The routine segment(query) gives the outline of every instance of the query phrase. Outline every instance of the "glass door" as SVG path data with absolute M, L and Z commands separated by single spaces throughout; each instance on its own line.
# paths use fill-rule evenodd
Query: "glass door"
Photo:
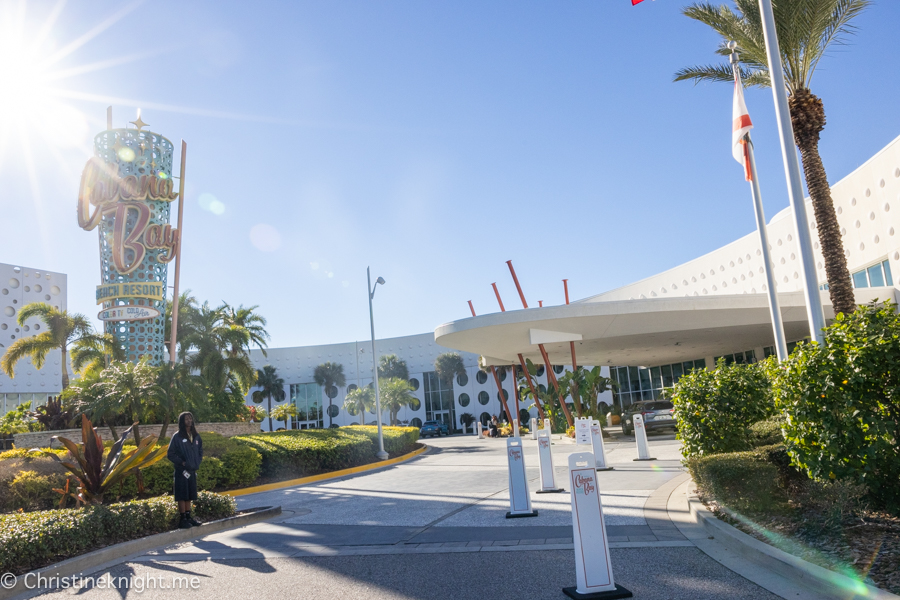
M 434 411 L 434 420 L 438 421 L 446 425 L 448 429 L 448 433 L 453 431 L 454 428 L 451 422 L 451 418 L 450 411 L 446 410 L 442 411 Z

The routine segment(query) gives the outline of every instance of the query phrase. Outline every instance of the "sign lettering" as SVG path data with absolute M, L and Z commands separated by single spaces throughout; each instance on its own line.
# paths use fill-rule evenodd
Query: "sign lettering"
M 96 303 L 99 304 L 110 301 L 115 298 L 142 298 L 160 301 L 163 301 L 164 295 L 163 284 L 156 282 L 150 283 L 119 283 L 97 286 L 96 291 Z

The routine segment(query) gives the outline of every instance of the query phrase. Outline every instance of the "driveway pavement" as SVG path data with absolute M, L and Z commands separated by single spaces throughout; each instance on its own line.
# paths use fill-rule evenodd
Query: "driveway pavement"
M 196 576 L 197 590 L 144 590 L 143 596 L 185 595 L 229 600 L 249 597 L 405 599 L 432 598 L 564 598 L 560 588 L 575 584 L 569 493 L 531 495 L 537 518 L 505 519 L 508 503 L 504 440 L 455 436 L 427 441 L 432 450 L 411 461 L 369 473 L 321 483 L 238 497 L 239 507 L 282 505 L 284 513 L 272 521 L 212 535 L 188 544 L 154 550 L 107 569 L 114 576 L 149 577 Z M 613 438 L 607 445 L 607 460 L 616 470 L 598 473 L 616 582 L 632 590 L 637 598 L 724 598 L 778 598 L 705 555 L 670 522 L 665 507 L 673 490 L 686 480 L 674 436 L 658 434 L 649 438 L 655 462 L 636 462 L 634 441 L 613 428 Z M 555 439 L 552 448 L 559 485 L 567 485 L 567 455 L 581 449 L 567 440 Z M 532 491 L 539 489 L 536 442 L 525 439 L 525 461 Z M 135 590 L 88 588 L 76 592 L 91 599 L 136 596 Z M 74 593 L 70 590 L 45 590 L 43 595 Z

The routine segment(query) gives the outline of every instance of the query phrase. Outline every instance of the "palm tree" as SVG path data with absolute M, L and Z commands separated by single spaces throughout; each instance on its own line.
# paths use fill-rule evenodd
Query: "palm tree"
M 409 373 L 407 363 L 395 354 L 383 355 L 379 357 L 378 372 L 379 379 L 397 378 L 405 380 L 409 380 Z
M 196 422 L 203 422 L 209 415 L 210 407 L 207 401 L 207 394 L 202 377 L 192 374 L 189 367 L 180 363 L 173 365 L 168 363 L 158 368 L 159 405 L 162 413 L 161 418 L 163 425 L 159 435 L 160 439 L 166 437 L 167 429 L 169 425 L 180 412 L 188 410 L 193 414 Z
M 189 289 L 179 294 L 179 315 L 178 328 L 176 342 L 178 346 L 178 360 L 184 362 L 185 355 L 187 347 L 184 344 L 184 339 L 190 329 L 195 315 L 199 309 L 198 301 L 192 294 L 191 290 Z M 167 301 L 166 305 L 165 320 L 165 334 L 166 346 L 168 349 L 171 338 L 171 331 L 173 307 L 173 301 Z
M 101 390 L 100 398 L 104 405 L 118 408 L 117 413 L 129 413 L 134 422 L 133 433 L 136 445 L 140 445 L 141 438 L 138 425 L 139 420 L 148 421 L 150 416 L 157 411 L 163 400 L 163 393 L 158 383 L 158 374 L 156 368 L 150 365 L 146 357 L 136 363 L 126 362 L 115 362 L 102 372 L 98 384 Z
M 98 337 L 103 339 L 91 338 L 78 339 L 74 344 L 71 353 L 71 361 L 74 371 L 83 377 L 94 374 L 98 374 L 106 368 L 113 362 L 125 361 L 126 357 L 123 347 L 117 344 L 116 340 L 111 334 L 100 334 Z
M 396 425 L 399 410 L 415 401 L 415 397 L 412 393 L 412 389 L 408 381 L 397 378 L 389 378 L 383 381 L 379 380 L 380 394 L 382 407 L 388 409 L 390 414 L 390 421 L 391 425 Z
M 206 301 L 192 316 L 190 323 L 181 344 L 181 352 L 185 353 L 190 349 L 196 350 L 185 357 L 185 364 L 199 371 L 214 394 L 223 394 L 229 385 L 233 385 L 245 394 L 255 384 L 257 371 L 253 367 L 249 354 L 250 333 L 245 329 L 230 326 L 225 323 L 224 313 L 218 309 L 212 309 Z
M 850 22 L 871 4 L 870 0 L 784 0 L 772 4 L 789 98 L 789 105 L 795 140 L 801 154 L 807 186 L 813 206 L 831 300 L 836 313 L 849 313 L 856 309 L 852 285 L 825 170 L 818 149 L 819 136 L 825 125 L 825 114 L 822 101 L 810 91 L 811 78 L 829 45 L 841 45 L 856 28 Z M 717 7 L 707 3 L 692 4 L 683 10 L 685 15 L 709 26 L 723 37 L 716 54 L 727 56 L 732 52 L 725 46 L 729 40 L 737 42 L 744 85 L 766 87 L 771 85 L 758 0 L 735 0 L 736 12 L 725 6 Z M 726 64 L 687 67 L 676 73 L 675 80 L 734 82 L 731 66 Z
M 434 363 L 436 373 L 441 380 L 449 386 L 451 386 L 454 378 L 459 375 L 466 374 L 465 366 L 462 358 L 458 353 L 448 352 L 437 356 Z
M 30 358 L 35 368 L 41 369 L 48 354 L 58 348 L 61 352 L 62 387 L 64 391 L 69 386 L 68 363 L 68 345 L 81 341 L 86 345 L 94 345 L 105 348 L 110 353 L 115 352 L 116 346 L 105 335 L 96 333 L 85 316 L 77 313 L 69 315 L 67 311 L 57 309 L 45 303 L 32 303 L 20 308 L 17 319 L 19 326 L 24 327 L 27 320 L 36 317 L 43 323 L 45 331 L 32 337 L 20 338 L 9 347 L 0 361 L 0 367 L 10 378 L 14 378 L 14 368 L 17 362 L 26 356 Z
M 263 369 L 257 371 L 256 384 L 260 389 L 253 392 L 251 398 L 254 403 L 261 403 L 264 399 L 268 399 L 268 408 L 267 413 L 272 416 L 272 402 L 273 398 L 278 402 L 283 401 L 286 396 L 284 389 L 284 380 L 277 375 L 275 368 L 270 365 L 265 365 Z M 273 431 L 272 417 L 269 421 L 270 432 Z
M 358 413 L 360 417 L 360 425 L 364 425 L 365 412 L 375 412 L 375 399 L 374 388 L 371 386 L 366 386 L 362 388 L 357 388 L 347 393 L 343 406 L 348 413 L 352 415 Z
M 332 393 L 331 388 L 343 387 L 346 383 L 345 376 L 342 364 L 330 362 L 326 362 L 317 366 L 314 371 L 314 381 L 320 386 L 324 387 L 327 396 L 329 400 L 329 409 L 331 407 L 333 397 L 337 395 Z M 332 418 L 329 410 L 329 428 L 332 426 Z
M 267 340 L 271 338 L 265 328 L 267 322 L 265 318 L 254 312 L 259 307 L 255 305 L 246 309 L 243 305 L 235 308 L 225 303 L 218 310 L 223 314 L 223 324 L 232 329 L 240 331 L 240 335 L 234 337 L 231 349 L 232 354 L 236 355 L 243 351 L 244 347 L 248 349 L 251 344 L 256 345 L 261 351 L 263 356 L 267 357 Z M 240 340 L 247 340 L 242 344 L 236 343 Z

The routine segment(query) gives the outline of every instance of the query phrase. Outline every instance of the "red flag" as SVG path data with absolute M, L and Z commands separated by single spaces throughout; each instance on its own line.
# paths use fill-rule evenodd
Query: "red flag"
M 736 75 L 733 104 L 733 117 L 732 150 L 733 158 L 744 166 L 746 181 L 752 181 L 749 157 L 749 150 L 745 136 L 749 133 L 753 126 L 744 100 L 743 91 L 743 87 L 738 76 Z
M 634 6 L 643 1 L 644 0 L 632 0 L 632 5 Z

